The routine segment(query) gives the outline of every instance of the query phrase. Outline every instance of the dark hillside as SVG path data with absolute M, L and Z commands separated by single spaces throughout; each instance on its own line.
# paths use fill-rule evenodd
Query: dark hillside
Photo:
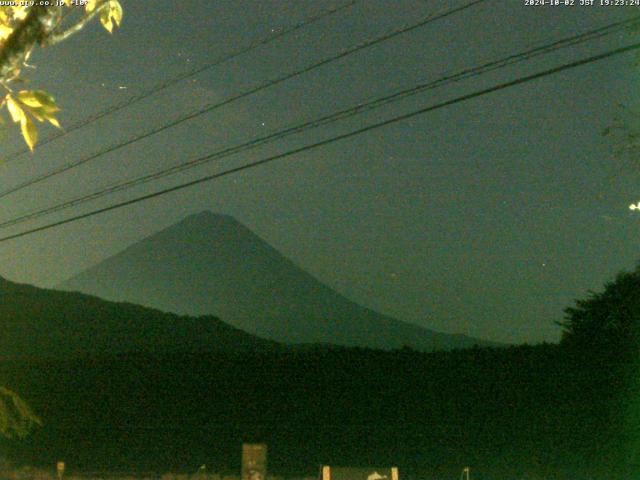
M 42 289 L 27 285 L 17 284 L 0 278 L 0 357 L 31 356 L 54 356 L 110 354 L 129 352 L 169 352 L 188 351 L 257 350 L 277 347 L 274 342 L 263 340 L 239 330 L 211 316 L 193 317 L 171 314 L 131 304 L 110 302 L 84 294 Z

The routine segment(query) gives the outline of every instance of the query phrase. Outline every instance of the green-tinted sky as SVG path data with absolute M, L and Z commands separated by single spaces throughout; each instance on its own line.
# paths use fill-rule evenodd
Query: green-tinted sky
M 640 213 L 629 211 L 628 204 L 640 200 L 640 171 L 610 157 L 611 143 L 600 133 L 621 111 L 616 104 L 635 105 L 639 83 L 633 56 L 627 55 L 502 91 L 232 177 L 0 245 L 0 274 L 11 279 L 48 287 L 189 214 L 205 209 L 231 214 L 315 276 L 363 305 L 434 329 L 505 341 L 557 341 L 560 332 L 552 322 L 562 319 L 562 309 L 590 289 L 597 289 L 620 269 L 632 267 L 637 260 Z M 620 7 L 527 7 L 522 0 L 489 0 L 485 4 L 349 57 L 89 163 L 66 174 L 0 200 L 0 219 L 4 220 L 162 166 L 166 166 L 383 94 L 628 16 L 634 11 Z M 34 55 L 33 85 L 48 89 L 65 109 L 59 119 L 67 125 L 161 82 L 336 4 L 332 1 L 157 0 L 150 2 L 124 1 L 125 21 L 112 37 L 95 25 L 63 44 Z M 461 5 L 462 1 L 362 0 L 356 6 L 109 117 L 0 168 L 1 190 L 171 119 L 206 102 L 224 98 L 442 8 Z M 73 210 L 80 212 L 313 141 L 396 114 L 633 41 L 629 34 L 621 34 L 416 97 L 361 117 L 219 163 L 209 165 Z M 21 148 L 17 138 L 10 138 L 7 152 Z M 71 213 L 66 212 L 46 218 L 53 221 Z

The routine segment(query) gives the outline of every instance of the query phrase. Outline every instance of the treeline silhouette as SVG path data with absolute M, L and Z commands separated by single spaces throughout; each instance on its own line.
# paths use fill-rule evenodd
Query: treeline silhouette
M 240 353 L 226 352 L 157 354 L 149 353 L 70 357 L 59 359 L 13 359 L 0 363 L 0 382 L 19 392 L 42 418 L 45 425 L 24 441 L 4 441 L 2 447 L 15 463 L 45 465 L 64 458 L 71 471 L 122 470 L 190 471 L 205 463 L 211 471 L 234 473 L 238 472 L 241 441 L 264 441 L 270 446 L 269 470 L 283 476 L 316 475 L 319 464 L 348 465 L 398 465 L 404 478 L 429 479 L 458 477 L 463 466 L 471 466 L 475 478 L 586 479 L 630 479 L 639 475 L 640 410 L 638 327 L 640 316 L 640 269 L 622 274 L 600 294 L 592 294 L 567 311 L 562 344 L 523 345 L 505 348 L 476 348 L 446 352 L 424 353 L 407 348 L 392 351 L 314 346 Z
M 622 476 L 631 466 L 625 454 L 626 435 L 620 405 L 624 404 L 628 387 L 624 383 L 625 365 L 597 359 L 553 345 L 499 349 L 475 349 L 445 353 L 421 353 L 409 350 L 387 352 L 358 349 L 329 349 L 257 355 L 210 354 L 128 355 L 53 361 L 14 362 L 1 365 L 2 380 L 21 392 L 43 419 L 45 425 L 25 441 L 11 443 L 11 453 L 16 461 L 37 465 L 64 458 L 71 467 L 88 470 L 135 467 L 143 469 L 182 470 L 205 463 L 226 472 L 237 470 L 240 441 L 266 441 L 270 447 L 270 469 L 281 475 L 314 474 L 319 464 L 395 464 L 426 479 L 449 476 L 465 464 L 489 475 L 535 474 L 548 479 L 563 471 L 567 479 L 580 474 L 612 478 L 613 469 Z

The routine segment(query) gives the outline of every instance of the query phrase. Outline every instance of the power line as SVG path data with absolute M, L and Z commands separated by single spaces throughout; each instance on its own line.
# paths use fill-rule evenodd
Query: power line
M 31 212 L 0 223 L 0 228 L 5 228 L 98 199 L 106 195 L 129 189 L 212 161 L 240 153 L 283 138 L 349 118 L 417 94 L 455 82 L 474 77 L 545 54 L 592 40 L 638 23 L 640 15 L 631 19 L 606 25 L 586 32 L 559 40 L 471 68 L 446 76 L 434 81 L 425 83 L 384 96 L 376 98 L 346 109 L 269 134 L 235 146 L 226 148 L 189 161 L 126 181 L 110 185 L 98 191 L 68 200 L 53 206 Z
M 48 179 L 70 170 L 102 156 L 166 130 L 174 127 L 187 121 L 200 116 L 293 78 L 309 72 L 350 55 L 426 25 L 432 22 L 442 19 L 488 0 L 473 0 L 461 6 L 450 9 L 440 13 L 430 15 L 420 21 L 366 41 L 349 48 L 339 53 L 308 66 L 264 83 L 217 103 L 209 104 L 194 112 L 182 116 L 175 120 L 107 148 L 79 160 L 62 166 L 54 170 L 26 181 L 0 193 L 1 198 Z
M 349 8 L 355 4 L 358 0 L 353 0 L 345 4 L 332 8 L 309 17 L 294 25 L 279 32 L 268 35 L 236 51 L 223 56 L 211 62 L 176 76 L 158 84 L 140 93 L 84 119 L 38 143 L 35 148 L 38 148 L 95 122 L 107 116 L 145 99 L 186 79 L 221 65 L 227 62 L 277 40 L 285 36 L 341 11 Z M 27 148 L 16 153 L 4 163 L 10 163 L 31 150 Z
M 640 42 L 565 64 L 533 74 L 525 76 L 433 105 L 429 106 L 342 134 L 311 144 L 268 157 L 257 161 L 210 175 L 121 202 L 51 223 L 0 238 L 0 242 L 4 242 L 73 222 L 144 201 L 177 191 L 202 183 L 210 181 L 269 163 L 349 138 L 443 108 L 488 94 L 581 66 L 632 51 L 640 49 Z

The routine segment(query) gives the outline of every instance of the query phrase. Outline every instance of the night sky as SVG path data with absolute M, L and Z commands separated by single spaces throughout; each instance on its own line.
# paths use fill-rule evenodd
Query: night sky
M 47 288 L 190 214 L 205 210 L 232 215 L 299 265 L 355 302 L 425 327 L 506 342 L 558 341 L 563 308 L 590 289 L 598 290 L 621 269 L 631 269 L 637 260 L 640 214 L 628 206 L 640 200 L 640 167 L 611 157 L 613 143 L 601 133 L 622 111 L 618 104 L 634 107 L 638 99 L 638 56 L 627 54 L 468 101 L 246 172 L 0 245 L 0 276 Z M 522 0 L 492 0 L 336 62 L 178 126 L 0 200 L 0 217 L 2 221 L 149 171 L 172 165 L 387 93 L 630 16 L 638 10 L 621 7 L 527 7 Z M 319 0 L 156 0 L 149 2 L 122 0 L 125 13 L 122 27 L 111 36 L 96 23 L 65 43 L 34 53 L 30 85 L 50 91 L 62 107 L 60 122 L 67 126 L 155 85 L 342 2 Z M 359 42 L 464 1 L 368 0 L 195 77 L 13 161 L 10 154 L 24 147 L 12 125 L 8 130 L 0 183 L 1 190 L 168 121 L 207 102 L 222 99 L 330 55 Z M 545 68 L 637 41 L 639 36 L 621 33 L 408 99 L 388 107 L 110 197 L 0 232 L 5 235 L 251 161 Z M 43 125 L 39 132 L 45 138 L 54 131 Z

